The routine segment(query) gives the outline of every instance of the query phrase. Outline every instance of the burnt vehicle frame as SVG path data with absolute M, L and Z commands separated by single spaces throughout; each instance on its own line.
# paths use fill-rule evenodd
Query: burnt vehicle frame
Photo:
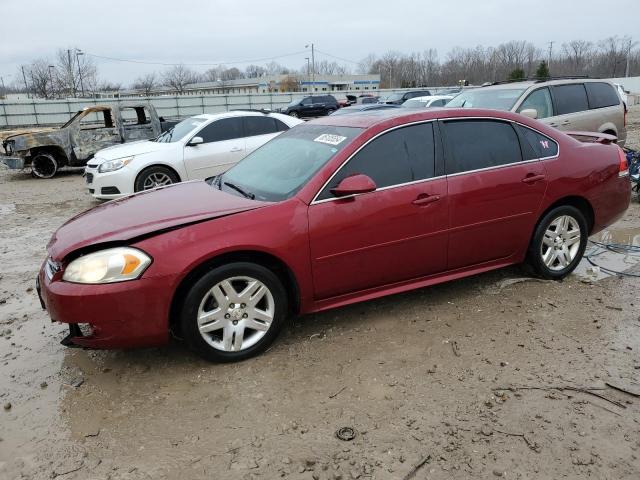
M 82 167 L 100 150 L 116 144 L 155 138 L 167 128 L 171 127 L 174 122 L 165 122 L 158 115 L 154 107 L 146 102 L 141 104 L 99 105 L 86 107 L 78 111 L 63 125 L 57 128 L 47 128 L 17 133 L 7 136 L 3 141 L 4 154 L 0 160 L 11 169 L 22 169 L 30 167 L 34 176 L 41 178 L 52 178 L 61 167 Z

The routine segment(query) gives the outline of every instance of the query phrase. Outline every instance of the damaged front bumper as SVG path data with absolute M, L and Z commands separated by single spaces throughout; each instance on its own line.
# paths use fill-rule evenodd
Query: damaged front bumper
M 10 169 L 25 169 L 25 159 L 21 157 L 17 157 L 13 156 L 14 157 L 3 156 L 5 157 L 0 157 L 0 161 L 6 165 Z

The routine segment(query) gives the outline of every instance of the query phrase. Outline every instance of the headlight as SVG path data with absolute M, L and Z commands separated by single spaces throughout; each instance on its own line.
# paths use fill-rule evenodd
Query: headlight
M 135 279 L 141 276 L 151 262 L 151 258 L 142 251 L 127 247 L 109 248 L 74 259 L 66 268 L 63 275 L 63 280 L 70 282 L 90 284 L 98 284 L 118 282 Z
M 115 171 L 121 169 L 132 161 L 134 156 L 104 162 L 98 166 L 98 172 L 102 173 Z

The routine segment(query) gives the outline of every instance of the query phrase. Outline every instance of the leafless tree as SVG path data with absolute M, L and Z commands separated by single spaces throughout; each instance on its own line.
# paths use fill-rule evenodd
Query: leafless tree
M 266 69 L 264 67 L 257 65 L 250 65 L 245 68 L 245 76 L 248 78 L 256 78 L 260 77 L 266 73 Z
M 50 62 L 46 59 L 37 59 L 29 65 L 25 65 L 20 68 L 18 74 L 21 79 L 22 77 L 23 69 L 28 86 L 28 90 L 37 97 L 48 99 L 54 98 L 55 92 L 53 70 L 49 68 Z
M 562 44 L 562 51 L 565 62 L 561 62 L 565 67 L 569 66 L 569 71 L 565 71 L 561 73 L 572 75 L 579 75 L 584 74 L 588 61 L 593 53 L 593 45 L 591 42 L 583 40 L 574 40 Z
M 155 72 L 141 76 L 133 83 L 133 88 L 137 89 L 143 92 L 145 96 L 150 96 L 155 88 L 158 86 L 158 81 Z
M 197 73 L 181 64 L 171 68 L 163 74 L 163 84 L 174 90 L 178 94 L 183 94 L 187 85 L 199 82 L 199 77 Z
M 58 49 L 55 56 L 56 60 L 55 65 L 55 70 L 56 90 L 69 96 L 77 96 L 84 90 L 85 94 L 95 91 L 98 87 L 97 69 L 92 59 L 86 55 L 78 55 L 79 49 L 75 48 Z
M 220 74 L 220 79 L 221 81 L 225 81 L 236 80 L 242 78 L 242 73 L 238 68 L 234 67 L 223 70 Z

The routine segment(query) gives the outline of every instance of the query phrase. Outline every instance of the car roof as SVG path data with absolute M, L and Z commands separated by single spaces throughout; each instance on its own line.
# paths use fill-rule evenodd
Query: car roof
M 533 86 L 573 84 L 577 83 L 594 82 L 600 82 L 611 83 L 610 80 L 593 78 L 581 78 L 553 78 L 546 80 L 531 80 L 507 82 L 479 87 L 474 87 L 474 89 L 479 88 L 483 90 L 489 89 L 493 90 L 522 89 L 526 89 Z
M 408 101 L 415 100 L 423 102 L 427 102 L 433 100 L 447 99 L 451 99 L 454 97 L 451 95 L 430 95 L 432 96 L 427 96 L 415 97 L 408 100 Z
M 252 116 L 279 115 L 277 112 L 263 111 L 265 112 L 250 110 L 231 110 L 227 111 L 213 114 L 201 114 L 193 116 L 192 118 L 197 118 L 207 120 L 212 120 L 216 119 L 233 117 L 242 116 Z
M 438 108 L 425 109 L 410 109 L 406 108 L 367 110 L 339 116 L 330 115 L 306 122 L 306 124 L 363 128 L 366 129 L 378 125 L 383 126 L 400 125 L 406 123 L 456 117 L 487 117 L 530 123 L 526 117 L 511 112 L 486 109 L 464 108 Z

